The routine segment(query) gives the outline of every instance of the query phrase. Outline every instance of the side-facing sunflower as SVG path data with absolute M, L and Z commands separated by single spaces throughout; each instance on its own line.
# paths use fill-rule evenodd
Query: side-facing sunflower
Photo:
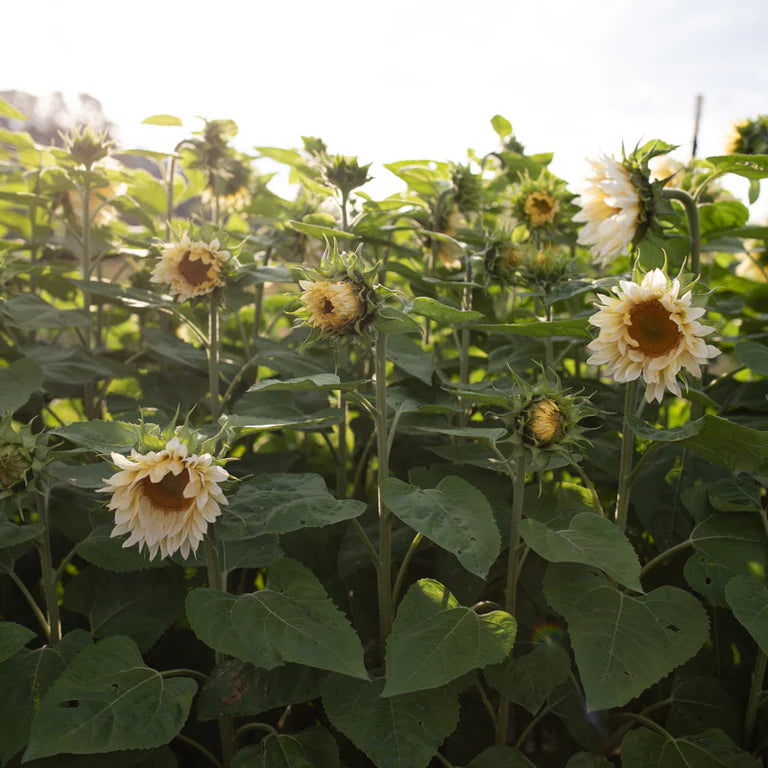
M 98 491 L 112 494 L 107 507 L 115 513 L 115 525 L 110 537 L 129 535 L 122 545 L 124 548 L 137 544 L 140 551 L 146 546 L 151 560 L 159 553 L 162 560 L 178 551 L 185 558 L 196 551 L 205 534 L 208 525 L 214 522 L 228 502 L 218 484 L 230 476 L 223 467 L 215 463 L 211 454 L 190 454 L 188 446 L 176 437 L 167 440 L 164 449 L 143 454 L 133 450 L 129 458 L 117 453 L 111 453 L 112 462 L 120 470 L 103 481 L 108 484 Z
M 600 328 L 599 335 L 587 347 L 592 354 L 587 363 L 591 365 L 606 365 L 605 372 L 618 382 L 629 382 L 642 376 L 646 384 L 645 400 L 650 403 L 654 398 L 661 403 L 666 388 L 680 398 L 681 392 L 677 377 L 684 367 L 696 377 L 701 377 L 700 366 L 719 354 L 719 349 L 705 343 L 702 338 L 715 329 L 697 322 L 706 313 L 704 308 L 691 306 L 692 291 L 679 296 L 681 285 L 678 279 L 670 280 L 662 270 L 657 268 L 647 273 L 640 282 L 623 279 L 613 290 L 616 296 L 600 295 L 601 308 L 590 318 L 590 323 Z
M 230 255 L 229 251 L 220 249 L 220 243 L 216 238 L 207 243 L 201 241 L 191 242 L 187 234 L 180 242 L 166 245 L 162 251 L 162 257 L 155 266 L 150 281 L 154 283 L 168 284 L 171 292 L 179 302 L 211 293 L 214 289 L 223 285 L 223 268 Z

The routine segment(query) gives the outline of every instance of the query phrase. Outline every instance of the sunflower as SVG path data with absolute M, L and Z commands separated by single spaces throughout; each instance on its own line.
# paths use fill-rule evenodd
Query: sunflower
M 216 238 L 209 243 L 201 242 L 192 242 L 186 234 L 179 243 L 166 245 L 162 257 L 153 270 L 151 282 L 169 284 L 171 292 L 180 302 L 210 293 L 217 287 L 223 285 L 222 266 L 229 256 L 229 251 L 219 249 L 220 243 Z
M 321 331 L 342 334 L 355 332 L 355 325 L 366 315 L 366 308 L 360 296 L 359 286 L 348 280 L 335 281 L 321 280 L 314 281 L 300 280 L 299 284 L 304 292 L 301 298 L 309 314 L 308 322 Z
M 108 485 L 99 491 L 112 494 L 108 507 L 115 512 L 115 526 L 110 537 L 130 534 L 121 546 L 126 547 L 138 544 L 140 552 L 146 544 L 151 561 L 159 551 L 162 560 L 178 551 L 186 558 L 191 551 L 196 552 L 209 523 L 213 523 L 221 513 L 220 506 L 229 504 L 218 484 L 229 477 L 227 471 L 214 463 L 211 454 L 188 455 L 188 447 L 175 437 L 167 441 L 164 450 L 142 454 L 134 450 L 129 458 L 116 453 L 111 453 L 112 461 L 120 471 L 103 481 Z
M 589 184 L 574 202 L 583 209 L 573 216 L 573 221 L 586 223 L 578 237 L 579 244 L 590 246 L 600 262 L 605 264 L 623 252 L 636 237 L 643 209 L 643 203 L 640 192 L 628 167 L 608 156 L 602 155 L 595 159 L 588 159 L 593 171 L 586 177 Z
M 559 210 L 559 202 L 545 191 L 541 190 L 533 192 L 527 196 L 523 204 L 523 209 L 528 218 L 532 228 L 538 228 L 554 222 L 556 215 Z
M 702 338 L 715 329 L 701 325 L 697 320 L 705 313 L 705 309 L 691 306 L 692 295 L 689 291 L 679 298 L 680 284 L 677 278 L 670 282 L 662 269 L 654 269 L 644 276 L 641 283 L 623 280 L 613 289 L 617 297 L 600 295 L 602 306 L 589 320 L 600 329 L 598 337 L 587 346 L 592 354 L 587 363 L 593 365 L 606 365 L 606 373 L 619 382 L 629 382 L 642 376 L 646 383 L 645 400 L 650 403 L 654 398 L 661 403 L 665 388 L 680 397 L 681 393 L 677 378 L 683 366 L 696 377 L 701 377 L 700 365 L 719 354 L 719 350 L 705 343 Z

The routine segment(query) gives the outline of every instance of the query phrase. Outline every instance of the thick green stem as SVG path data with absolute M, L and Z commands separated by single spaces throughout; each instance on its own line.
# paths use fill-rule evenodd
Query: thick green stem
M 46 618 L 36 600 L 31 594 L 22 580 L 13 570 L 7 570 L 5 571 L 18 587 L 21 592 L 28 603 L 39 623 L 48 641 L 51 642 L 51 631 L 50 626 Z
M 694 546 L 691 539 L 686 539 L 661 553 L 649 561 L 641 570 L 640 576 L 641 580 L 645 575 L 659 564 L 678 552 L 683 550 L 690 546 Z
M 210 303 L 209 314 L 208 353 L 209 383 L 211 414 L 211 421 L 216 423 L 220 414 L 219 389 L 219 323 L 218 308 L 213 298 Z
M 40 554 L 43 585 L 46 601 L 48 625 L 50 629 L 50 643 L 54 644 L 61 639 L 61 629 L 58 602 L 57 579 L 57 572 L 52 563 L 50 515 L 49 511 L 49 491 L 41 488 L 39 500 L 39 515 L 44 528 L 41 544 Z
M 685 191 L 680 189 L 666 188 L 662 193 L 664 197 L 681 202 L 684 208 L 688 222 L 688 226 L 690 247 L 690 268 L 693 273 L 697 275 L 701 274 L 700 261 L 700 219 L 697 205 L 695 199 Z
M 744 744 L 745 748 L 749 749 L 751 739 L 757 715 L 760 708 L 760 701 L 765 677 L 768 658 L 762 650 L 758 649 L 758 653 L 753 673 L 750 691 L 745 715 L 744 728 Z
M 378 595 L 380 635 L 382 659 L 387 638 L 391 629 L 392 621 L 391 541 L 392 529 L 391 515 L 382 500 L 382 486 L 389 476 L 388 463 L 386 370 L 386 336 L 382 334 L 377 338 L 375 354 L 376 400 L 376 427 L 378 470 L 378 480 L 379 548 Z
M 174 184 L 176 161 L 176 157 L 172 156 L 170 159 L 167 183 L 166 214 L 166 241 L 170 241 L 171 237 L 171 229 L 174 206 Z
M 470 329 L 464 326 L 459 333 L 460 337 L 459 348 L 459 380 L 462 385 L 469 383 L 469 365 Z M 472 289 L 469 283 L 471 283 L 473 278 L 472 271 L 472 263 L 469 255 L 466 255 L 466 263 L 465 280 L 468 284 L 463 288 L 462 303 L 462 309 L 469 312 L 472 308 Z M 463 408 L 460 419 L 461 425 L 466 426 L 469 420 L 470 413 L 469 407 L 460 399 Z
M 515 616 L 517 585 L 520 572 L 518 561 L 520 554 L 520 533 L 523 509 L 525 478 L 525 457 L 520 451 L 516 457 L 513 479 L 514 487 L 512 514 L 510 529 L 504 610 Z M 507 737 L 510 707 L 508 699 L 502 695 L 500 701 L 497 720 L 496 739 L 496 744 L 502 746 L 507 743 Z
M 625 400 L 622 435 L 618 490 L 615 513 L 615 521 L 622 531 L 626 531 L 629 507 L 629 501 L 632 477 L 632 464 L 634 448 L 634 434 L 629 424 L 629 418 L 631 414 L 635 387 L 633 382 L 627 382 L 625 389 Z
M 226 581 L 221 568 L 212 526 L 205 536 L 204 541 L 208 581 L 208 586 L 212 589 L 226 591 Z M 218 722 L 222 753 L 222 760 L 224 768 L 229 768 L 233 755 L 235 736 L 233 719 L 229 717 L 219 717 Z M 218 666 L 221 659 L 220 651 L 215 651 L 215 661 Z
M 396 604 L 402 589 L 406 572 L 411 559 L 423 537 L 421 533 L 416 533 L 400 566 L 394 585 L 392 601 Z
M 337 394 L 337 407 L 342 413 L 342 419 L 337 428 L 337 440 L 336 489 L 337 499 L 346 499 L 348 484 L 348 457 L 347 434 L 348 412 L 348 403 L 341 388 Z M 348 357 L 341 349 L 338 354 L 337 368 L 340 375 Z
M 88 285 L 91 279 L 91 240 L 90 181 L 87 175 L 80 190 L 82 202 L 82 218 L 81 227 L 82 231 L 81 276 L 85 284 L 83 291 L 83 308 L 88 320 L 83 332 L 85 340 L 86 351 L 90 353 L 92 345 L 91 291 Z M 84 385 L 84 410 L 88 420 L 96 418 L 93 384 L 89 382 Z M 86 173 L 90 173 L 89 167 Z

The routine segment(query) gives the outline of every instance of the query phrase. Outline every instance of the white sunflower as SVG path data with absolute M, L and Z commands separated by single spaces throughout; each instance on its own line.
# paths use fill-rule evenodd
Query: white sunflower
M 175 437 L 167 442 L 163 451 L 141 454 L 134 450 L 129 458 L 116 453 L 111 454 L 113 463 L 119 468 L 119 472 L 104 480 L 108 485 L 99 491 L 112 494 L 108 507 L 115 512 L 115 526 L 110 537 L 130 534 L 122 544 L 123 548 L 138 544 L 140 552 L 146 545 L 151 561 L 159 552 L 162 560 L 178 551 L 186 558 L 191 551 L 196 552 L 209 524 L 213 523 L 221 513 L 221 506 L 229 504 L 218 484 L 227 479 L 228 473 L 224 468 L 213 463 L 211 454 L 188 455 L 188 447 Z
M 199 241 L 192 243 L 186 234 L 179 243 L 167 245 L 163 250 L 162 259 L 155 265 L 150 282 L 170 284 L 170 292 L 175 295 L 179 302 L 211 293 L 215 288 L 223 285 L 222 267 L 230 255 L 227 250 L 219 250 L 220 244 L 216 238 L 209 243 Z
M 300 279 L 299 284 L 304 292 L 301 297 L 308 313 L 308 322 L 323 332 L 352 333 L 355 329 L 355 324 L 365 316 L 366 308 L 360 294 L 360 287 L 350 281 L 344 280 L 334 282 L 326 280 L 310 281 Z
M 640 192 L 633 180 L 629 169 L 623 164 L 606 155 L 602 155 L 595 159 L 587 159 L 593 169 L 586 179 L 590 183 L 574 202 L 582 208 L 572 220 L 586 223 L 579 234 L 578 243 L 590 247 L 600 263 L 604 265 L 625 251 L 636 236 L 643 211 L 643 203 Z
M 719 354 L 719 350 L 703 341 L 702 337 L 712 332 L 714 328 L 701 325 L 697 320 L 705 314 L 705 309 L 691 306 L 692 295 L 689 291 L 679 298 L 680 284 L 678 279 L 670 281 L 661 269 L 654 269 L 645 275 L 641 283 L 623 280 L 613 289 L 617 297 L 602 295 L 598 297 L 603 306 L 589 320 L 600 329 L 599 334 L 587 347 L 592 354 L 587 363 L 591 365 L 606 365 L 605 372 L 618 382 L 629 382 L 642 376 L 646 383 L 645 400 L 650 403 L 654 398 L 661 403 L 666 388 L 680 398 L 681 392 L 677 377 L 683 367 L 696 377 L 701 377 L 700 366 Z

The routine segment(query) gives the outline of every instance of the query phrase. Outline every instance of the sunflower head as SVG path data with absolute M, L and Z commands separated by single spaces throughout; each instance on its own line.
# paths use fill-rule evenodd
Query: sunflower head
M 317 269 L 302 269 L 299 284 L 303 292 L 301 296 L 302 308 L 295 313 L 311 328 L 308 343 L 320 337 L 338 338 L 342 337 L 355 338 L 370 329 L 379 304 L 372 282 L 375 268 L 367 273 L 361 271 L 361 260 L 357 253 L 337 252 L 335 241 L 333 247 L 324 254 L 321 266 Z
M 230 475 L 210 453 L 201 453 L 188 429 L 180 428 L 170 437 L 167 430 L 160 434 L 145 435 L 145 444 L 141 450 L 132 450 L 130 456 L 112 453 L 111 458 L 117 472 L 103 481 L 107 484 L 98 491 L 111 494 L 107 505 L 114 513 L 114 527 L 110 537 L 129 535 L 123 542 L 122 547 L 137 545 L 141 551 L 146 547 L 151 560 L 159 553 L 161 558 L 169 557 L 178 551 L 185 558 L 196 551 L 209 525 L 215 522 L 227 500 L 220 486 Z M 146 442 L 152 443 L 157 450 L 147 450 Z
M 554 455 L 564 458 L 570 462 L 576 461 L 583 446 L 588 442 L 584 435 L 585 428 L 580 422 L 584 419 L 597 413 L 586 398 L 563 389 L 558 378 L 553 372 L 542 375 L 538 382 L 532 385 L 512 374 L 514 385 L 505 395 L 507 410 L 495 415 L 509 428 L 509 435 L 505 440 L 528 455 L 533 467 L 540 470 L 547 466 Z
M 71 132 L 60 134 L 64 142 L 65 147 L 75 164 L 84 166 L 89 171 L 94 164 L 108 156 L 115 142 L 108 139 L 109 130 L 97 131 L 91 126 L 80 125 L 75 127 Z
M 525 249 L 513 241 L 511 235 L 503 230 L 499 230 L 487 237 L 487 245 L 485 251 L 485 266 L 488 274 L 493 279 L 506 286 L 517 284 L 519 280 L 519 268 Z
M 738 121 L 732 125 L 730 134 L 727 140 L 726 154 L 768 154 L 768 115 L 758 115 L 757 118 Z
M 529 232 L 552 231 L 558 229 L 563 217 L 564 209 L 572 196 L 567 190 L 564 182 L 546 170 L 542 170 L 537 177 L 533 178 L 527 173 L 523 176 L 518 190 L 512 199 L 512 211 L 517 221 L 524 225 Z
M 371 164 L 360 166 L 356 157 L 337 155 L 327 161 L 325 168 L 325 176 L 328 183 L 338 189 L 344 196 L 348 196 L 350 192 L 362 186 L 373 178 L 367 175 Z
M 218 239 L 214 239 L 209 242 L 198 241 L 193 243 L 188 235 L 184 235 L 180 242 L 167 244 L 162 248 L 161 257 L 153 269 L 151 282 L 170 285 L 170 291 L 176 298 L 180 302 L 210 294 L 218 287 L 224 285 L 225 269 L 231 254 L 226 250 L 221 250 Z
M 578 262 L 572 256 L 569 249 L 550 243 L 538 248 L 530 244 L 524 248 L 517 268 L 516 283 L 530 290 L 545 294 L 553 293 L 578 276 Z
M 451 178 L 454 189 L 454 200 L 460 212 L 466 214 L 476 212 L 481 208 L 483 201 L 483 188 L 480 174 L 472 173 L 469 165 L 456 164 L 452 169 Z
M 11 415 L 7 414 L 0 424 L 0 487 L 7 490 L 21 483 L 27 484 L 27 476 L 29 472 L 38 472 L 48 460 L 49 450 L 45 442 L 45 434 L 33 433 L 30 425 L 23 425 L 18 428 L 14 428 Z

